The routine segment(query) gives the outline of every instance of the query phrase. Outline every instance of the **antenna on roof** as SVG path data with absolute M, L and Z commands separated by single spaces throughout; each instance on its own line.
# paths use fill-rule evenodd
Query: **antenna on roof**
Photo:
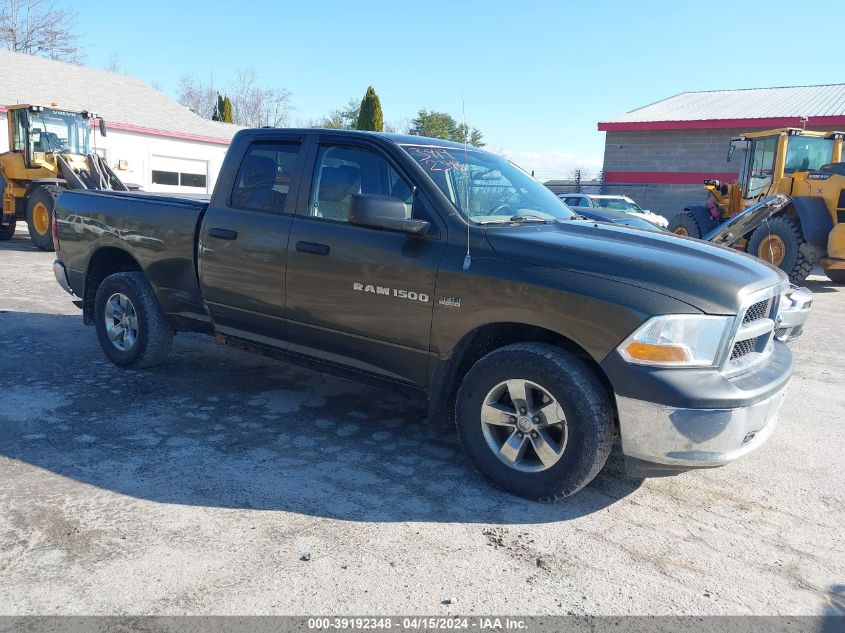
M 464 144 L 464 172 L 465 205 L 464 207 L 465 219 L 467 223 L 467 249 L 463 264 L 463 270 L 466 271 L 470 268 L 472 261 L 470 250 L 470 241 L 471 237 L 470 232 L 469 207 L 469 185 L 468 152 L 467 148 L 468 136 L 469 136 L 466 121 L 464 93 L 462 89 L 462 110 L 463 122 Z

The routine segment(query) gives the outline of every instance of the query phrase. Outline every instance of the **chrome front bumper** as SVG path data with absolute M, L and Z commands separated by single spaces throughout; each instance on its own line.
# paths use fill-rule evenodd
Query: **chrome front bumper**
M 731 409 L 692 409 L 671 407 L 620 396 L 616 397 L 619 415 L 622 446 L 629 474 L 645 476 L 672 474 L 692 469 L 720 466 L 735 460 L 759 448 L 774 431 L 780 407 L 786 394 L 785 387 L 774 395 L 751 406 Z
M 775 337 L 778 341 L 787 342 L 799 337 L 803 332 L 803 328 L 809 316 L 814 296 L 808 288 L 793 286 L 782 295 L 775 328 Z

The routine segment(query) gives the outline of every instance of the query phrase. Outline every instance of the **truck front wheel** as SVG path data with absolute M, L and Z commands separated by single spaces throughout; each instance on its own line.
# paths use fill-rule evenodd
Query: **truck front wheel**
M 34 187 L 27 198 L 26 211 L 26 218 L 29 231 L 32 241 L 41 251 L 54 251 L 52 235 L 52 221 L 55 204 L 63 188 L 50 185 L 39 185 Z
M 162 361 L 169 351 L 174 332 L 163 313 L 152 289 L 141 272 L 120 272 L 106 277 L 100 285 L 96 293 L 94 305 L 95 326 L 99 342 L 106 356 L 115 364 L 122 367 L 142 368 L 152 366 Z
M 578 358 L 552 345 L 535 343 L 520 343 L 500 348 L 481 358 L 466 375 L 459 389 L 456 405 L 456 424 L 461 443 L 472 462 L 480 472 L 506 491 L 532 500 L 557 501 L 573 494 L 589 483 L 602 469 L 610 454 L 614 433 L 613 414 L 607 393 L 594 373 Z

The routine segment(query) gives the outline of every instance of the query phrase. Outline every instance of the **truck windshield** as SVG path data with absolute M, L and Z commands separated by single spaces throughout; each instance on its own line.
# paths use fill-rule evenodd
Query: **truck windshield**
M 503 158 L 488 152 L 475 149 L 468 150 L 424 145 L 403 145 L 403 149 L 419 164 L 462 215 L 473 222 L 484 223 L 515 221 L 568 219 L 576 216 L 556 195 L 521 169 Z
M 68 112 L 49 109 L 29 113 L 30 126 L 29 133 L 31 152 L 55 152 L 86 155 L 90 152 L 89 147 L 89 131 L 88 120 L 79 113 Z

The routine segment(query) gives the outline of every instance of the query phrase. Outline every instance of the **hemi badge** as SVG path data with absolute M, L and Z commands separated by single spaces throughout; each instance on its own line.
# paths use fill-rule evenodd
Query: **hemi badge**
M 459 308 L 461 307 L 461 298 L 457 297 L 442 297 L 437 301 L 440 305 Z

